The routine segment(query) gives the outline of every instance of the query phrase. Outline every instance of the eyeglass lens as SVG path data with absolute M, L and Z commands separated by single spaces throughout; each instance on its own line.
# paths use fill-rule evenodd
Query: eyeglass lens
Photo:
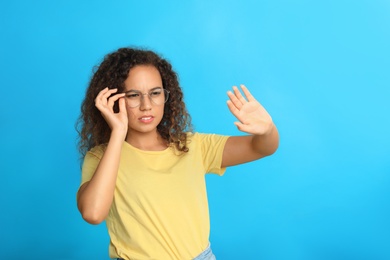
M 150 101 L 154 103 L 156 105 L 161 105 L 165 103 L 168 99 L 169 93 L 170 92 L 165 89 L 161 88 L 156 88 L 151 90 L 147 93 L 143 93 L 139 91 L 135 90 L 128 91 L 125 96 L 126 98 L 127 104 L 131 107 L 136 107 L 140 105 L 144 96 L 144 95 L 148 95 Z

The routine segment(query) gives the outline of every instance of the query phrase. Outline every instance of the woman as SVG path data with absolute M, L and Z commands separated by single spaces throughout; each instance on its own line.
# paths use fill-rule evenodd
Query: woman
M 229 91 L 227 104 L 231 112 L 239 121 L 234 124 L 248 136 L 226 136 L 211 134 L 191 133 L 191 122 L 183 101 L 183 95 L 175 73 L 169 63 L 152 51 L 128 48 L 122 48 L 107 55 L 94 74 L 88 87 L 79 122 L 81 127 L 79 148 L 84 158 L 81 184 L 77 196 L 78 207 L 84 219 L 89 223 L 98 224 L 105 220 L 110 237 L 109 254 L 111 258 L 130 259 L 215 259 L 209 244 L 209 216 L 204 174 L 211 172 L 222 175 L 227 167 L 259 159 L 275 152 L 278 146 L 279 138 L 277 130 L 268 113 L 250 93 L 245 86 L 241 86 L 246 99 L 236 87 Z

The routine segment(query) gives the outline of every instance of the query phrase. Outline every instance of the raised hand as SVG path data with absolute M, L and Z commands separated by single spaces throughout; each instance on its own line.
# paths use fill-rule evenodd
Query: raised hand
M 240 86 L 246 98 L 242 95 L 239 89 L 235 86 L 233 87 L 233 91 L 228 91 L 228 95 L 229 99 L 227 102 L 228 107 L 231 112 L 239 121 L 235 123 L 239 130 L 250 134 L 257 135 L 264 135 L 269 133 L 272 129 L 273 125 L 272 118 L 264 108 L 251 94 L 247 88 L 243 85 Z
M 119 131 L 126 135 L 128 126 L 128 118 L 125 104 L 124 95 L 126 94 L 122 93 L 116 94 L 112 96 L 111 95 L 117 92 L 117 89 L 110 89 L 106 88 L 100 91 L 95 100 L 95 105 L 99 110 L 109 126 L 112 131 Z M 119 113 L 115 113 L 113 109 L 115 101 L 119 101 Z

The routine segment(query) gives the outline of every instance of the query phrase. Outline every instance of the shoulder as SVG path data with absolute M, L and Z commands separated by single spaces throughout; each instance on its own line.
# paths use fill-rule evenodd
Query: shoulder
M 108 144 L 101 144 L 99 145 L 98 145 L 94 147 L 87 152 L 86 157 L 88 156 L 92 156 L 97 158 L 100 159 L 101 159 L 106 149 L 107 145 Z
M 224 144 L 227 140 L 229 137 L 230 136 L 211 133 L 202 133 L 196 132 L 194 133 L 187 133 L 188 137 L 187 137 L 190 142 L 191 144 L 191 142 L 209 145 L 214 145 L 219 143 L 220 144 Z
M 211 134 L 195 132 L 188 132 L 187 135 L 187 140 L 189 144 L 193 143 L 193 142 L 197 143 L 195 142 L 202 142 L 203 139 L 207 138 L 207 136 L 211 135 Z
M 223 138 L 227 138 L 230 136 L 224 135 L 213 133 L 208 133 L 196 132 L 194 133 L 189 133 L 190 136 L 195 139 L 216 139 Z

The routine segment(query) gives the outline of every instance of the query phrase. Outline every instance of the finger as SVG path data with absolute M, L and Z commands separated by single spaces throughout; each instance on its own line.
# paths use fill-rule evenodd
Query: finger
M 234 123 L 239 130 L 241 130 L 243 124 L 240 122 L 234 122 Z
M 124 113 L 128 114 L 126 112 L 126 108 L 125 99 L 123 98 L 119 98 L 119 113 Z
M 102 100 L 107 100 L 110 96 L 118 91 L 118 89 L 116 88 L 112 89 L 109 89 L 104 93 L 103 94 L 101 97 Z
M 107 99 L 108 96 L 112 94 L 112 93 L 117 91 L 117 89 L 110 89 L 107 87 L 105 88 L 99 92 L 97 96 L 96 97 L 95 101 L 100 101 L 104 99 Z
M 96 102 L 101 100 L 102 95 L 108 91 L 108 87 L 105 88 L 99 92 L 95 99 L 95 104 Z
M 242 130 L 244 126 L 245 125 L 240 122 L 234 122 L 234 123 L 239 130 L 242 131 Z
M 121 93 L 114 95 L 108 98 L 108 102 L 107 104 L 110 109 L 112 109 L 114 105 L 115 102 L 122 97 L 124 97 L 125 93 Z
M 240 115 L 240 110 L 233 104 L 231 100 L 228 100 L 227 103 L 228 107 L 230 111 L 238 120 L 242 122 L 243 120 Z
M 229 98 L 232 103 L 237 109 L 241 109 L 243 104 L 242 103 L 236 96 L 233 92 L 229 91 L 228 90 L 227 94 Z
M 241 103 L 244 104 L 248 101 L 242 96 L 242 95 L 238 88 L 235 86 L 233 88 L 235 96 L 236 96 L 238 100 L 240 100 Z
M 246 87 L 245 85 L 241 85 L 241 88 L 245 95 L 247 100 L 250 101 L 254 101 L 256 100 L 250 92 Z
M 228 99 L 227 104 L 227 105 L 230 111 L 233 115 L 237 117 L 237 116 L 239 113 L 239 109 L 237 109 L 237 108 L 230 99 L 229 101 Z
M 243 132 L 250 133 L 251 133 L 250 128 L 251 127 L 246 126 L 248 125 L 243 124 L 240 122 L 234 122 L 234 123 L 238 129 L 239 130 Z
M 101 91 L 95 101 L 96 104 L 98 104 L 98 103 L 104 106 L 108 106 L 108 99 L 113 93 L 117 92 L 117 89 L 111 89 L 105 88 L 105 89 Z

